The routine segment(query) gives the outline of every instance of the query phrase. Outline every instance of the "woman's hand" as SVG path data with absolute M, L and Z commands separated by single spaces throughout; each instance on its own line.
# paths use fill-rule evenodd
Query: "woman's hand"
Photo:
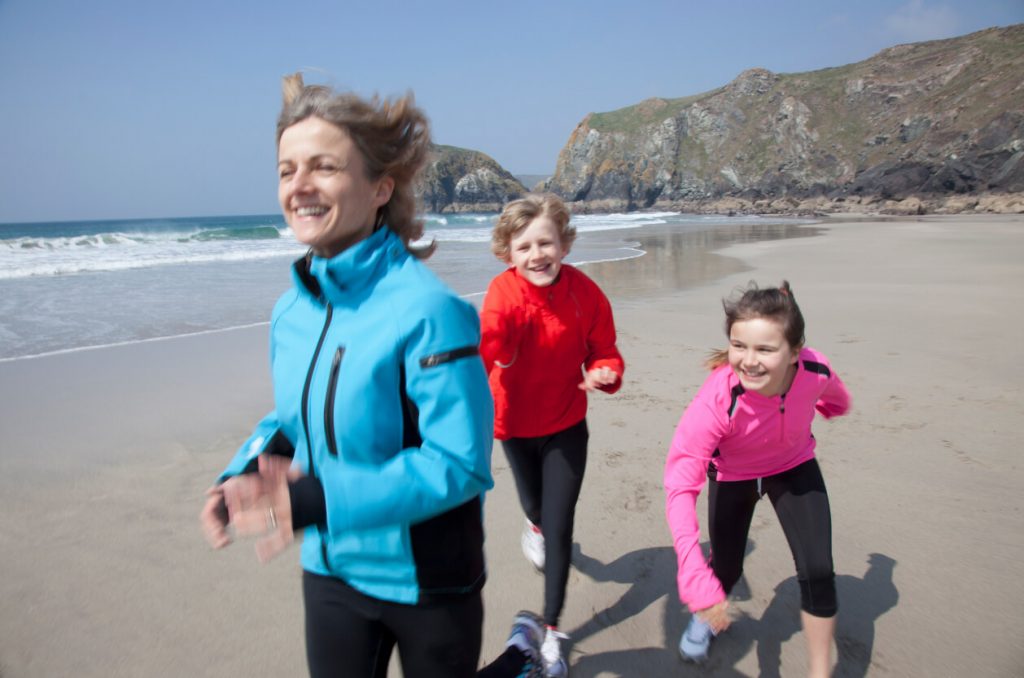
M 223 548 L 232 542 L 227 530 L 228 520 L 228 513 L 225 502 L 222 487 L 218 485 L 210 488 L 206 492 L 207 500 L 202 509 L 199 517 L 203 534 L 210 545 L 216 549 Z
M 722 602 L 705 609 L 695 612 L 699 618 L 710 626 L 715 634 L 720 633 L 728 628 L 731 623 L 731 619 L 728 612 L 728 600 L 723 600 Z
M 277 455 L 263 454 L 258 457 L 258 473 L 248 473 L 229 478 L 218 488 L 223 498 L 223 504 L 226 508 L 227 522 L 239 536 L 258 536 L 256 543 L 257 558 L 262 562 L 267 562 L 286 548 L 294 539 L 292 524 L 290 495 L 288 481 L 298 477 L 298 472 L 290 470 L 291 460 Z M 208 537 L 211 544 L 218 547 L 214 540 Z
M 600 367 L 592 369 L 585 373 L 584 379 L 579 385 L 580 390 L 594 391 L 604 387 L 614 385 L 619 378 L 618 374 L 608 367 Z

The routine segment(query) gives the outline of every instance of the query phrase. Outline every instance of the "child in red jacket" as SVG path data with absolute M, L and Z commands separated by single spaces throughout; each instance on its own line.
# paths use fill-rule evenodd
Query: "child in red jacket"
M 524 554 L 545 576 L 544 622 L 549 626 L 542 651 L 547 676 L 565 676 L 568 666 L 561 654 L 557 625 L 564 602 L 570 563 L 574 515 L 586 464 L 588 433 L 586 422 L 587 392 L 597 390 L 613 393 L 620 388 L 625 364 L 616 346 L 616 335 L 610 304 L 597 285 L 579 270 L 562 262 L 576 236 L 565 204 L 553 194 L 527 196 L 506 205 L 492 233 L 492 252 L 511 267 L 492 280 L 483 303 L 481 351 L 495 403 L 495 437 L 501 441 L 515 478 L 520 501 L 527 518 L 522 539 Z

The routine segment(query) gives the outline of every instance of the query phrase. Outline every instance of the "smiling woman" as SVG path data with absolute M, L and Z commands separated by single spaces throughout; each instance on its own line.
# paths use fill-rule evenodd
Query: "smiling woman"
M 200 517 L 208 541 L 217 549 L 230 543 L 229 524 L 237 535 L 257 536 L 257 555 L 264 561 L 286 549 L 301 530 L 307 659 L 311 676 L 385 676 L 392 651 L 397 645 L 406 675 L 449 678 L 475 675 L 481 647 L 482 589 L 485 579 L 481 499 L 492 484 L 490 471 L 493 407 L 478 350 L 480 334 L 476 309 L 455 295 L 421 262 L 433 249 L 409 250 L 409 242 L 423 236 L 422 222 L 416 218 L 412 184 L 427 156 L 430 140 L 426 118 L 409 96 L 394 102 L 367 101 L 322 87 L 305 87 L 299 75 L 285 79 L 285 101 L 278 123 L 279 200 L 287 223 L 310 251 L 293 265 L 294 288 L 280 298 L 270 322 L 275 409 L 259 423 L 211 489 Z M 535 638 L 503 654 L 512 676 L 520 673 L 538 646 L 539 627 L 527 615 L 517 620 L 521 638 Z
M 371 232 L 385 224 L 407 245 L 423 236 L 423 221 L 417 217 L 413 183 L 428 157 L 431 140 L 428 121 L 422 111 L 415 106 L 413 94 L 394 100 L 364 100 L 351 93 L 337 93 L 324 86 L 305 86 L 300 75 L 296 74 L 284 80 L 285 105 L 278 119 L 277 132 L 280 185 L 278 196 L 286 217 L 299 215 L 295 210 L 303 206 L 305 216 L 315 216 L 318 211 L 331 212 L 321 225 L 344 231 L 346 226 L 363 232 L 353 221 L 364 221 L 367 215 L 360 212 L 371 203 L 379 203 L 369 212 Z M 412 250 L 420 258 L 429 257 L 433 247 Z M 317 178 L 315 182 L 306 177 L 311 173 Z M 317 197 L 325 199 L 323 205 L 316 202 Z M 352 199 L 356 204 L 346 205 Z
M 381 103 L 302 84 L 300 75 L 285 79 L 284 104 L 277 126 L 279 198 L 286 221 L 310 251 L 293 265 L 294 288 L 281 297 L 271 322 L 275 408 L 258 425 L 211 490 L 201 516 L 208 539 L 215 548 L 227 545 L 229 523 L 237 534 L 255 534 L 261 561 L 278 554 L 304 529 L 303 563 L 309 670 L 314 675 L 335 675 L 342 664 L 358 675 L 375 675 L 395 644 L 428 675 L 472 675 L 478 660 L 484 574 L 480 509 L 483 494 L 490 486 L 491 409 L 482 367 L 476 354 L 479 332 L 475 310 L 453 293 L 407 250 L 408 240 L 423 234 L 413 209 L 411 184 L 427 156 L 430 138 L 426 119 L 410 98 Z M 382 625 L 359 612 L 367 606 L 393 614 Z M 433 538 L 438 534 L 456 535 L 458 544 L 438 546 Z M 431 622 L 431 611 L 462 622 L 454 625 Z
M 310 246 L 315 255 L 329 258 L 369 236 L 378 224 L 379 209 L 390 199 L 394 186 L 394 179 L 386 175 L 370 181 L 361 154 L 347 131 L 320 118 L 311 117 L 288 127 L 280 137 L 278 162 L 279 182 L 279 200 L 286 220 L 298 240 Z

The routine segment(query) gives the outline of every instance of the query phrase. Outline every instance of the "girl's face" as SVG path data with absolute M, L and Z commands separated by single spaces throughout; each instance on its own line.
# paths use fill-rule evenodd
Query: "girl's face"
M 316 255 L 326 257 L 333 256 L 372 234 L 378 208 L 388 202 L 394 185 L 393 179 L 385 176 L 373 182 L 366 178 L 365 161 L 346 130 L 317 117 L 309 117 L 285 129 L 281 137 L 278 150 L 279 200 L 285 219 L 299 242 L 310 246 Z
M 791 382 L 791 370 L 798 360 L 798 350 L 791 347 L 785 338 L 781 324 L 769 318 L 754 318 L 734 322 L 730 329 L 728 357 L 729 364 L 737 375 L 744 389 L 769 397 L 785 393 Z
M 515 267 L 519 275 L 534 285 L 540 287 L 549 286 L 556 280 L 561 267 L 562 260 L 568 253 L 568 249 L 563 246 L 558 226 L 547 215 L 543 214 L 536 218 L 524 229 L 512 236 L 510 240 L 510 250 L 508 263 Z

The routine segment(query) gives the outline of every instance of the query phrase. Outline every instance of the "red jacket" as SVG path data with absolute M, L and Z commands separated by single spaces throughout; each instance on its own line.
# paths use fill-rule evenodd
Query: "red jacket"
M 620 376 L 616 383 L 601 389 L 612 394 L 620 388 L 624 362 L 616 346 L 616 335 L 610 303 L 596 283 L 572 266 L 563 264 L 557 280 L 550 286 L 538 287 L 521 278 L 513 267 L 493 279 L 486 294 L 481 315 L 481 351 L 495 403 L 495 438 L 502 439 L 544 436 L 566 429 L 584 419 L 587 407 L 586 391 L 579 388 L 584 372 L 597 367 L 607 367 Z

